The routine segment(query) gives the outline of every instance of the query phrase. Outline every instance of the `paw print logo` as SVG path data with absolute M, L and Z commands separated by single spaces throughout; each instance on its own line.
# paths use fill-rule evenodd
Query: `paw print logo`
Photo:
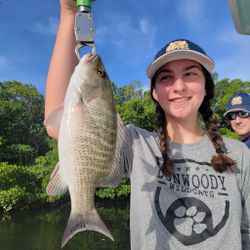
M 197 234 L 201 234 L 206 228 L 207 227 L 206 223 L 203 223 L 204 219 L 206 216 L 205 212 L 200 212 L 197 207 L 193 206 L 187 209 L 186 207 L 182 206 L 180 207 L 174 211 L 175 215 L 174 224 L 177 231 L 184 235 L 189 236 L 194 232 Z
M 212 213 L 209 207 L 202 201 L 196 198 L 192 197 L 188 197 L 177 199 L 168 207 L 165 216 L 160 208 L 164 205 L 159 203 L 162 201 L 159 199 L 161 188 L 157 187 L 155 198 L 155 208 L 160 219 L 162 223 L 169 232 L 179 241 L 186 246 L 194 245 L 203 241 L 215 235 L 223 228 L 227 221 L 229 216 L 229 201 L 225 201 L 224 214 L 221 219 L 218 225 L 214 226 Z

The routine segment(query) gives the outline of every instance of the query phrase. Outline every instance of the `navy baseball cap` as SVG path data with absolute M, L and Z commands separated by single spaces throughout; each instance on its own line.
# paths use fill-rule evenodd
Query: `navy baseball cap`
M 201 47 L 190 41 L 185 39 L 178 39 L 173 41 L 172 41 L 164 46 L 156 55 L 152 62 L 149 66 L 147 70 L 147 74 L 150 79 L 152 79 L 155 74 L 162 66 L 171 61 L 177 60 L 186 59 L 192 60 L 197 62 L 204 66 L 210 74 L 214 67 L 214 61 L 209 57 L 207 55 L 203 49 Z
M 248 93 L 241 91 L 233 94 L 229 99 L 226 106 L 226 111 L 223 116 L 226 116 L 229 112 L 241 110 L 248 112 L 250 112 L 250 96 Z

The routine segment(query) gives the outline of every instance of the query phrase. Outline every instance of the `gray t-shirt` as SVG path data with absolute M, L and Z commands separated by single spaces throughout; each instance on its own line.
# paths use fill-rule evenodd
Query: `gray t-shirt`
M 172 176 L 166 176 L 160 171 L 159 167 L 162 160 L 159 148 L 159 142 L 157 134 L 131 125 L 127 126 L 128 134 L 128 142 L 124 155 L 122 166 L 131 182 L 130 232 L 131 236 L 131 250 L 181 250 L 185 249 L 200 250 L 231 250 L 250 249 L 249 217 L 250 213 L 250 151 L 243 143 L 229 138 L 223 138 L 230 157 L 236 161 L 238 170 L 233 173 L 229 171 L 221 173 L 215 171 L 211 165 L 211 157 L 216 154 L 213 146 L 206 134 L 199 142 L 192 144 L 181 144 L 169 143 L 171 157 L 174 161 L 175 171 Z

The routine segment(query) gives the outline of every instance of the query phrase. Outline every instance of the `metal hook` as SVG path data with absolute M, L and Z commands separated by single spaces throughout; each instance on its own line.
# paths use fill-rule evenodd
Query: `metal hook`
M 75 52 L 78 59 L 80 61 L 81 58 L 80 53 L 80 49 L 85 46 L 88 46 L 92 48 L 91 54 L 95 55 L 96 53 L 96 48 L 94 44 L 95 43 L 78 43 L 75 48 Z

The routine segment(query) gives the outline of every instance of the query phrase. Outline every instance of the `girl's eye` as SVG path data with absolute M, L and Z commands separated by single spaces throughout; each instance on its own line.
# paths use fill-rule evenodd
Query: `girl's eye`
M 186 80 L 195 80 L 200 77 L 200 73 L 199 75 L 198 73 L 194 71 L 189 71 L 191 72 L 186 72 L 184 76 L 186 78 L 188 79 Z
M 172 76 L 170 75 L 159 75 L 159 78 L 158 76 L 159 81 L 168 80 L 172 79 Z
M 198 75 L 194 72 L 188 72 L 184 75 L 189 76 L 191 76 Z

